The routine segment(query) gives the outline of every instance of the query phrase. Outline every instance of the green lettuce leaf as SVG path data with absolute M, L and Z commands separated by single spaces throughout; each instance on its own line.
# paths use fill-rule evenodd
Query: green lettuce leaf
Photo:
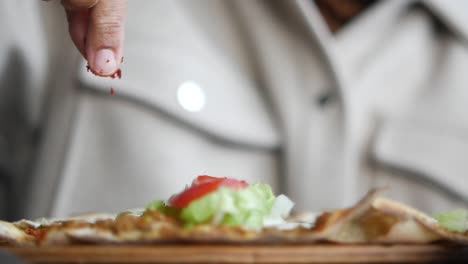
M 433 217 L 437 220 L 440 225 L 444 227 L 450 231 L 463 233 L 468 231 L 468 210 L 464 210 L 460 209 L 444 213 L 434 215 Z
M 180 219 L 188 225 L 192 225 L 204 223 L 211 223 L 232 226 L 244 226 L 248 228 L 257 229 L 263 227 L 263 220 L 265 216 L 269 215 L 275 201 L 275 197 L 270 187 L 266 184 L 253 184 L 246 188 L 239 190 L 235 190 L 224 187 L 193 202 L 187 207 L 181 210 L 180 215 Z
M 294 203 L 286 196 L 282 194 L 277 197 L 276 198 L 271 210 L 270 214 L 263 219 L 263 226 L 267 227 L 280 225 L 286 223 L 285 219 L 288 217 L 294 205 Z
M 180 215 L 180 212 L 181 210 L 177 208 L 168 206 L 164 201 L 160 200 L 154 200 L 147 205 L 146 210 L 155 211 L 159 211 L 168 216 L 178 219 Z
M 155 211 L 163 209 L 165 206 L 165 202 L 162 200 L 152 200 L 146 207 L 146 209 L 149 210 Z

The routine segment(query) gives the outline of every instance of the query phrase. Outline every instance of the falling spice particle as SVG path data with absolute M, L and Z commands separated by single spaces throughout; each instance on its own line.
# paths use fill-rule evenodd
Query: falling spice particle
M 117 78 L 121 79 L 122 77 L 122 73 L 121 69 L 117 69 L 114 73 L 107 75 L 102 75 L 103 71 L 101 69 L 99 72 L 95 72 L 89 65 L 86 65 L 86 68 L 88 72 L 90 71 L 95 75 L 101 77 L 108 77 L 113 79 Z M 110 90 L 110 94 L 111 96 L 115 95 L 115 89 L 111 87 Z M 123 58 L 122 56 L 122 60 L 123 62 Z M 109 60 L 105 61 L 108 62 L 108 61 Z
M 111 61 L 108 59 L 107 58 L 106 63 L 109 63 Z
M 121 63 L 125 62 L 124 61 L 124 57 L 122 55 L 121 59 Z

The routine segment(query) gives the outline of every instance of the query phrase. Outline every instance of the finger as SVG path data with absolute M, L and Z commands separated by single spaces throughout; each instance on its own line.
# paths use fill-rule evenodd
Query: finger
M 88 23 L 88 29 L 86 43 L 86 53 L 89 64 L 92 70 L 100 75 L 112 75 L 119 67 L 123 51 L 124 27 L 124 22 L 126 14 L 126 0 L 110 0 L 108 1 L 100 1 L 90 10 Z
M 94 6 L 98 3 L 98 0 L 62 0 L 62 4 L 66 10 L 71 11 L 84 9 L 88 9 L 93 7 Z M 113 1 L 111 0 L 110 0 L 108 1 Z
M 84 10 L 72 11 L 66 11 L 69 28 L 69 33 L 73 42 L 82 55 L 86 58 L 86 48 L 85 50 L 86 37 L 88 29 L 88 9 L 82 9 Z

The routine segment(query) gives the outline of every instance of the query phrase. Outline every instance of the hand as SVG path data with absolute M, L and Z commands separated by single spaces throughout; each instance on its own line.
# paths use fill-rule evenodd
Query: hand
M 109 76 L 113 74 L 118 70 L 123 57 L 124 23 L 126 15 L 127 0 L 61 0 L 66 12 L 69 25 L 69 33 L 74 43 L 83 56 L 87 59 L 90 69 L 96 74 L 103 76 Z

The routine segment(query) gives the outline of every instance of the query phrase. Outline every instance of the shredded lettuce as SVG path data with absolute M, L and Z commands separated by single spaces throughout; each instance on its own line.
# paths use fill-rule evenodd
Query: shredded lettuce
M 282 195 L 275 198 L 270 186 L 266 184 L 253 184 L 244 189 L 238 190 L 222 187 L 216 191 L 200 198 L 189 204 L 186 208 L 178 209 L 167 205 L 164 201 L 158 200 L 153 201 L 147 206 L 147 210 L 156 210 L 176 218 L 181 221 L 188 227 L 204 223 L 210 223 L 229 226 L 241 226 L 253 229 L 258 229 L 267 226 L 271 226 L 284 223 L 284 219 L 288 216 L 294 204 L 286 196 Z
M 269 215 L 264 218 L 263 221 L 263 226 L 274 226 L 283 224 L 286 222 L 285 220 L 289 215 L 294 205 L 294 204 L 287 196 L 283 195 L 279 195 L 276 199 L 273 205 Z
M 155 211 L 160 210 L 165 207 L 165 202 L 161 200 L 154 200 L 150 202 L 146 207 L 146 209 Z
M 146 210 L 155 211 L 159 211 L 168 216 L 178 219 L 180 214 L 180 209 L 173 207 L 168 206 L 164 201 L 160 200 L 154 200 L 147 205 Z
M 463 233 L 468 231 L 468 210 L 458 209 L 460 210 L 456 210 L 444 213 L 434 215 L 433 217 L 437 220 L 439 224 L 447 229 L 447 230 L 455 232 L 459 232 Z
M 246 188 L 239 190 L 235 190 L 224 187 L 193 202 L 187 207 L 182 210 L 180 216 L 183 221 L 188 224 L 212 223 L 230 226 L 244 226 L 250 228 L 257 229 L 263 227 L 263 220 L 265 216 L 269 215 L 275 201 L 275 197 L 270 187 L 266 184 L 253 184 Z

